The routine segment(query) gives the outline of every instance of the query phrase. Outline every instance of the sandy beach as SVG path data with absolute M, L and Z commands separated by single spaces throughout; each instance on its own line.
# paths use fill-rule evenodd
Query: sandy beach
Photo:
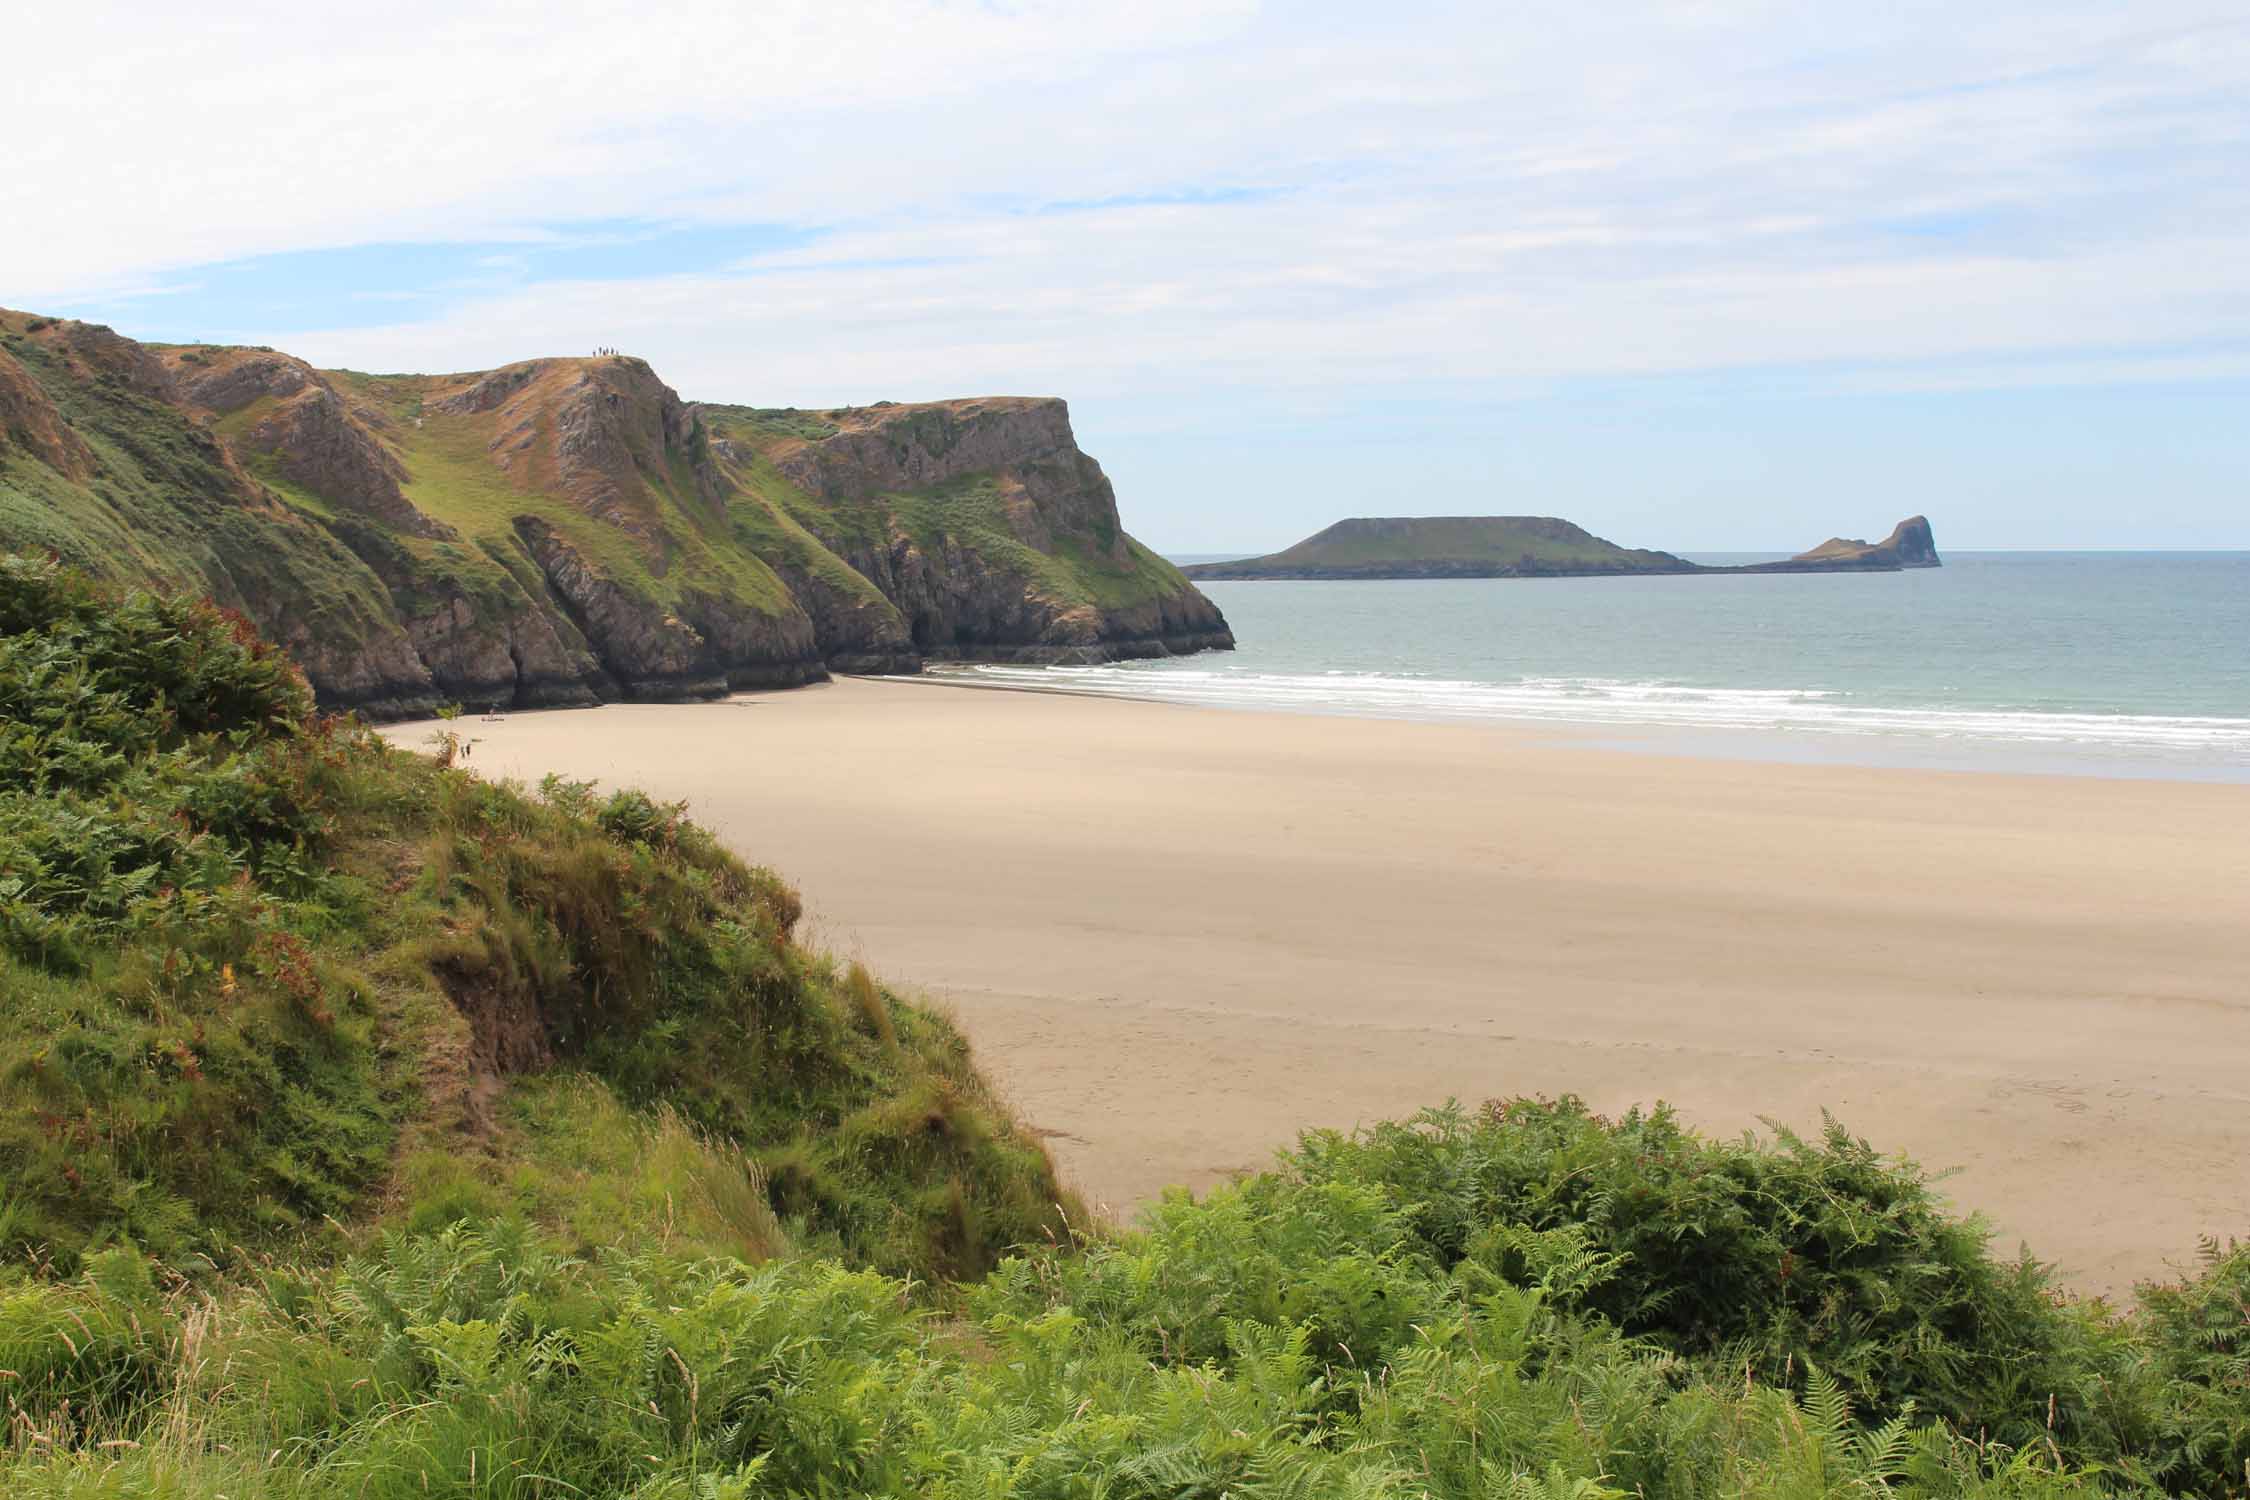
M 535 780 L 549 770 L 689 800 L 695 816 L 802 887 L 811 937 L 952 1008 L 991 1071 L 1086 1192 L 1123 1212 L 1173 1182 L 1201 1187 L 1262 1164 L 1300 1128 L 1378 1120 L 1452 1097 L 1577 1092 L 1604 1111 L 1664 1098 L 1706 1129 L 1818 1128 L 1823 1107 L 1879 1146 L 1955 1172 L 1946 1190 L 2089 1290 L 2117 1292 L 2192 1259 L 2198 1235 L 2250 1235 L 2250 787 L 1764 763 L 1586 748 L 1555 732 L 1252 713 L 869 679 L 700 705 L 638 705 L 465 721 L 478 771 Z M 419 747 L 435 725 L 402 725 L 392 737 Z

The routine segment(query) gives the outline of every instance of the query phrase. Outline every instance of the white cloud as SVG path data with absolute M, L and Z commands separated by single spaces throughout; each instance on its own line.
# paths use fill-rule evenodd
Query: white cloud
M 1813 365 L 1824 388 L 1894 390 L 2236 376 L 2250 327 L 2250 22 L 2236 5 L 2177 1 L 1802 6 L 1773 3 L 1267 5 L 1221 0 L 1102 4 L 796 0 L 632 6 L 408 2 L 371 12 L 291 5 L 41 7 L 8 23 L 19 117 L 45 123 L 11 143 L 9 210 L 31 222 L 0 238 L 0 301 L 34 306 L 194 282 L 193 266 L 227 258 L 392 239 L 459 240 L 616 218 L 783 224 L 822 232 L 805 247 L 694 275 L 444 291 L 387 327 L 271 331 L 274 340 L 326 361 L 376 368 L 462 368 L 605 342 L 643 353 L 690 395 L 807 403 L 1008 389 L 1214 408 L 1249 390 L 1345 402 L 1371 391 L 1526 389 L 1577 378 Z
M 292 248 L 464 236 L 558 218 L 680 212 L 716 195 L 824 218 L 868 209 L 850 193 L 851 160 L 814 161 L 831 117 L 867 113 L 898 121 L 941 112 L 1206 36 L 1240 14 L 1235 0 L 1142 0 L 1130 7 L 1064 5 L 1035 0 L 1002 7 L 947 5 L 928 0 L 764 0 L 752 6 L 713 0 L 654 8 L 588 3 L 397 3 L 370 10 L 267 2 L 206 7 L 119 3 L 32 7 L 7 21 L 14 115 L 40 124 L 11 141 L 11 206 L 37 205 L 40 234 L 9 234 L 0 263 L 10 294 L 63 295 L 151 269 Z
M 2053 264 L 2031 254 L 1957 253 L 1898 261 L 1753 248 L 1670 232 L 1506 236 L 1423 226 L 1415 236 L 1322 228 L 1337 205 L 1313 200 L 1212 209 L 1122 207 L 1021 223 L 980 221 L 849 235 L 727 275 L 545 285 L 470 305 L 432 323 L 301 335 L 293 342 L 342 363 L 385 369 L 490 363 L 536 349 L 605 342 L 648 352 L 683 391 L 715 399 L 767 397 L 807 404 L 996 391 L 1056 391 L 1088 399 L 1214 385 L 1359 387 L 1681 372 L 1732 366 L 1953 360 L 1964 354 L 2056 354 L 2092 345 L 2187 344 L 2214 337 L 2214 303 L 2250 304 L 2250 263 L 2228 237 L 2100 246 Z

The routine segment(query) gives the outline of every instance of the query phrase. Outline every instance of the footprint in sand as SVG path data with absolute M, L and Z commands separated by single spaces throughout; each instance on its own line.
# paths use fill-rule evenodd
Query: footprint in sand
M 2057 1108 L 2074 1114 L 2086 1112 L 2089 1107 L 2083 1098 L 2083 1090 L 2075 1086 L 2052 1082 L 2028 1082 L 2022 1086 L 2028 1091 L 2048 1097 Z

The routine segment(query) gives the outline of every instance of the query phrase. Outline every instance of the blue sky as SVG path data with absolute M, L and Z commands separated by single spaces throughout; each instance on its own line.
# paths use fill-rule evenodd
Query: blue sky
M 1278 546 L 1348 513 L 1563 513 L 1621 541 L 1684 550 L 1791 548 L 1927 510 L 1947 546 L 2250 546 L 2250 19 L 2237 4 L 1571 4 L 937 3 L 676 3 L 657 24 L 613 6 L 403 2 L 366 15 L 277 4 L 43 7 L 9 26 L 48 67 L 15 75 L 27 117 L 70 122 L 29 136 L 10 168 L 13 203 L 39 206 L 31 231 L 0 236 L 0 303 L 93 318 L 141 337 L 261 342 L 360 369 L 462 369 L 607 343 L 644 355 L 687 396 L 807 406 L 997 392 L 1063 394 L 1138 535 L 1175 552 Z
M 164 341 L 267 342 L 308 331 L 383 328 L 408 320 L 443 318 L 465 305 L 557 281 L 631 282 L 649 277 L 723 273 L 764 253 L 809 244 L 818 232 L 784 225 L 620 222 L 574 221 L 485 240 L 369 243 L 305 250 L 286 250 L 172 269 L 148 287 L 63 306 L 68 311 L 116 309 L 137 336 Z

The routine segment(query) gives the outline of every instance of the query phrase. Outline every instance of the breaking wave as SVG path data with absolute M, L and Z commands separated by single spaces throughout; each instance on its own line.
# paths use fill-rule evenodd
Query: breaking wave
M 1423 720 L 1526 721 L 1578 725 L 1906 736 L 2026 745 L 2081 745 L 2142 752 L 2185 752 L 2250 760 L 2250 719 L 1980 708 L 1888 706 L 1854 700 L 1849 693 L 1815 688 L 1722 688 L 1596 678 L 1530 678 L 1504 683 L 1351 672 L 1287 674 L 1186 669 L 1170 664 L 1125 663 L 1090 667 L 1026 667 L 983 664 L 932 670 L 932 674 L 994 686 L 1216 706 Z

